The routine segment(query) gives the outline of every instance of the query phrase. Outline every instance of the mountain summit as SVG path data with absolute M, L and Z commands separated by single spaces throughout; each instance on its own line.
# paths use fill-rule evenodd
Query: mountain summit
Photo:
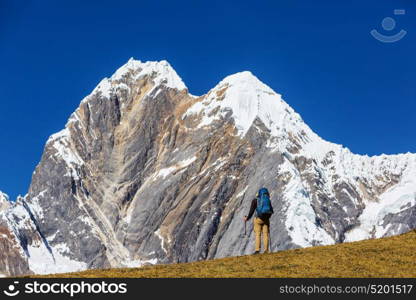
M 325 245 L 400 234 L 416 228 L 416 154 L 383 155 L 371 157 L 352 154 L 347 148 L 323 140 L 308 127 L 301 118 L 279 95 L 247 71 L 226 77 L 205 95 L 197 97 L 189 94 L 185 85 L 168 62 L 143 62 L 131 59 L 110 77 L 102 80 L 70 117 L 64 129 L 48 138 L 41 160 L 34 173 L 28 194 L 0 212 L 0 227 L 6 238 L 0 238 L 0 246 L 4 250 L 0 260 L 0 273 L 7 275 L 66 272 L 93 268 L 134 267 L 149 263 L 185 262 L 246 254 L 253 252 L 252 236 L 244 236 L 242 219 L 259 187 L 265 186 L 269 189 L 275 213 L 271 220 L 272 251 L 318 245 Z
M 227 77 L 208 93 L 204 100 L 195 104 L 187 113 L 201 113 L 203 117 L 202 120 L 202 125 L 210 124 L 211 121 L 225 115 L 227 111 L 231 111 L 239 135 L 243 137 L 248 131 L 257 117 L 270 130 L 273 135 L 277 136 L 279 128 L 284 128 L 288 125 L 287 121 L 293 122 L 296 117 L 296 121 L 300 121 L 300 117 L 280 98 L 282 97 L 260 81 L 251 72 L 245 71 Z M 214 113 L 215 109 L 219 111 Z

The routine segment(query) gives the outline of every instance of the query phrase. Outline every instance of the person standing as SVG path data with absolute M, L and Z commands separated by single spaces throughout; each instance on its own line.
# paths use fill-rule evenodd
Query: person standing
M 247 216 L 244 216 L 244 222 L 247 222 L 253 215 L 256 211 L 256 215 L 253 222 L 254 223 L 255 241 L 255 252 L 252 254 L 259 254 L 261 249 L 261 237 L 263 234 L 263 239 L 264 253 L 269 253 L 269 245 L 270 223 L 270 218 L 273 213 L 273 208 L 270 199 L 270 195 L 267 189 L 263 187 L 259 190 L 256 198 L 252 200 L 249 212 Z

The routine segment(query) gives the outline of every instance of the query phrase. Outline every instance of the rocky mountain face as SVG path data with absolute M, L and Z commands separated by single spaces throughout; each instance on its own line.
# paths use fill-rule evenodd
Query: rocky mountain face
M 253 252 L 253 235 L 250 223 L 245 237 L 243 219 L 258 189 L 263 186 L 269 189 L 275 213 L 271 219 L 272 251 L 381 237 L 403 233 L 416 227 L 416 154 L 384 155 L 372 157 L 356 155 L 344 147 L 325 141 L 315 134 L 280 96 L 249 72 L 242 72 L 227 77 L 205 95 L 199 97 L 191 95 L 180 78 L 166 61 L 145 63 L 131 59 L 110 77 L 103 79 L 70 117 L 64 129 L 49 138 L 40 162 L 34 173 L 28 194 L 11 205 L 4 198 L 0 202 L 0 250 L 0 273 L 6 275 L 65 272 L 93 268 L 137 266 L 147 263 L 164 263 L 183 262 L 246 254 Z

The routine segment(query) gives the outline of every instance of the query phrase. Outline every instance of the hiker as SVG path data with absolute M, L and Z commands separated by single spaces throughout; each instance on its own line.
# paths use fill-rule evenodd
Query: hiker
M 256 198 L 252 200 L 250 210 L 248 216 L 244 216 L 244 222 L 247 222 L 252 216 L 255 210 L 256 212 L 256 216 L 254 219 L 255 245 L 255 250 L 254 254 L 259 254 L 261 247 L 261 236 L 263 232 L 264 253 L 269 253 L 269 242 L 270 224 L 269 220 L 272 214 L 273 214 L 273 210 L 270 199 L 270 194 L 266 188 L 261 188 L 258 193 Z

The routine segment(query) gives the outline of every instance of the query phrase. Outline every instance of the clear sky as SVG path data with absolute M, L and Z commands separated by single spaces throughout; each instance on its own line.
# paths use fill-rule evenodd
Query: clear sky
M 324 139 L 345 145 L 355 153 L 371 155 L 416 152 L 415 132 L 416 90 L 416 0 L 318 1 L 303 0 L 243 1 L 114 1 L 40 1 L 0 0 L 0 189 L 13 197 L 27 192 L 33 170 L 39 161 L 46 141 L 49 135 L 62 129 L 69 116 L 102 78 L 110 75 L 131 57 L 144 61 L 166 59 L 171 63 L 193 94 L 204 94 L 224 77 L 237 71 L 249 70 L 283 97 L 303 118 L 310 127 Z M 376 29 L 382 34 L 391 36 L 403 29 L 408 33 L 403 39 L 394 43 L 383 43 L 370 36 L 371 29 Z M 394 9 L 405 9 L 405 15 L 394 15 Z M 391 19 L 381 23 L 387 16 L 397 21 L 393 30 Z

